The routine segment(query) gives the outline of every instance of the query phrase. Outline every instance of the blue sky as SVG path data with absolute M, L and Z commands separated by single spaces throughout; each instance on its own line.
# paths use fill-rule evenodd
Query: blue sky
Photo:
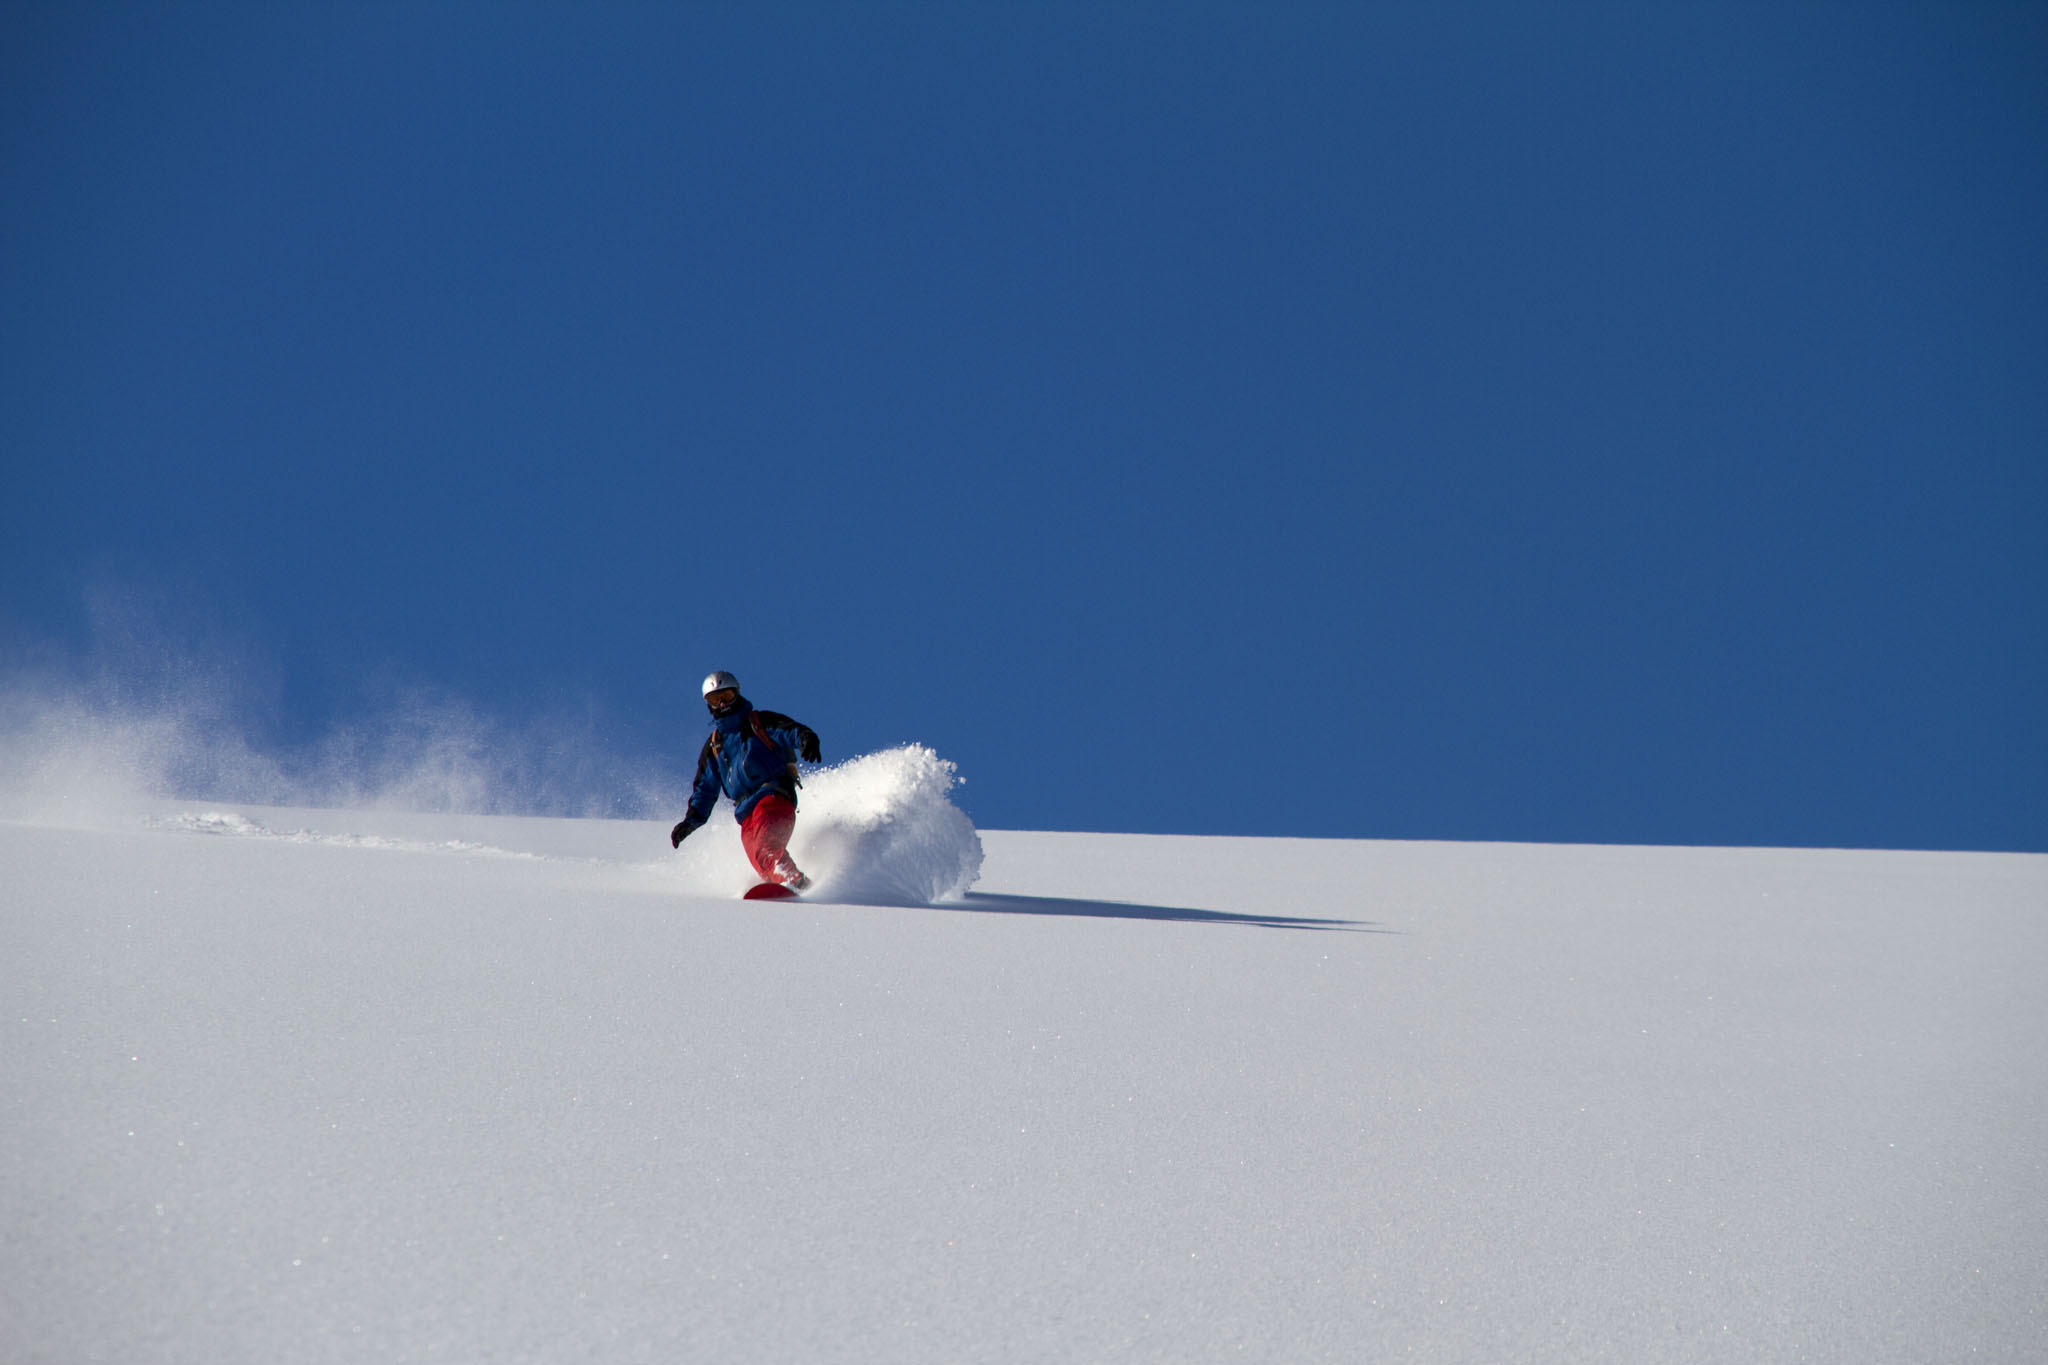
M 574 715 L 607 751 L 680 770 L 702 733 L 697 678 L 720 667 L 824 735 L 828 759 L 915 738 L 960 763 L 966 808 L 982 826 L 1237 834 L 2048 849 L 2048 16 L 2023 5 L 418 5 L 7 7 L 0 28 L 0 408 L 0 642 L 16 664 L 187 676 L 204 653 L 255 742 L 285 749 L 376 718 L 397 678 L 509 718 Z

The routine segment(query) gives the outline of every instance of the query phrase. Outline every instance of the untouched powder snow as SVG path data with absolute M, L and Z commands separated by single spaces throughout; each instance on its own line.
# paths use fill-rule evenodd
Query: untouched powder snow
M 167 802 L 104 818 L 0 822 L 0 1357 L 12 1362 L 941 1361 L 2039 1360 L 2048 1339 L 2048 859 L 2040 856 L 1423 844 L 975 832 L 944 797 L 952 775 L 924 750 L 895 750 L 818 776 L 805 790 L 806 856 L 837 898 L 746 904 L 726 816 L 672 855 L 664 823 L 443 816 Z

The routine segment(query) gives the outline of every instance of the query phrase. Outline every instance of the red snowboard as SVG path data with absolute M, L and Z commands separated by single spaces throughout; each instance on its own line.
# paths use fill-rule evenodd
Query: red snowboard
M 798 893 L 786 886 L 774 883 L 761 883 L 747 890 L 743 895 L 744 900 L 777 900 L 798 898 Z

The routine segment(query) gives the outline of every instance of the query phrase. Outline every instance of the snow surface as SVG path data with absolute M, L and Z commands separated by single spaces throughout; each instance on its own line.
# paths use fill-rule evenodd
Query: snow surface
M 861 904 L 733 900 L 747 878 L 725 817 L 672 855 L 665 824 L 160 802 L 0 821 L 0 1294 L 0 1357 L 12 1362 L 1371 1360 L 2042 1360 L 2048 1348 L 2048 857 L 2000 855 L 1427 844 L 981 832 L 949 805 L 938 759 L 906 749 L 809 786 L 796 850 Z

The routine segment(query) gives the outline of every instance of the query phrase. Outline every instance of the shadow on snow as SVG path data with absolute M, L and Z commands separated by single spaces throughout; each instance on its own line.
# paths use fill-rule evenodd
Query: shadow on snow
M 1065 916 L 1244 925 L 1260 927 L 1328 931 L 1386 933 L 1393 931 L 1372 927 L 1372 922 L 1251 914 L 1107 901 L 970 892 L 960 900 L 935 903 L 934 909 L 981 913 Z

